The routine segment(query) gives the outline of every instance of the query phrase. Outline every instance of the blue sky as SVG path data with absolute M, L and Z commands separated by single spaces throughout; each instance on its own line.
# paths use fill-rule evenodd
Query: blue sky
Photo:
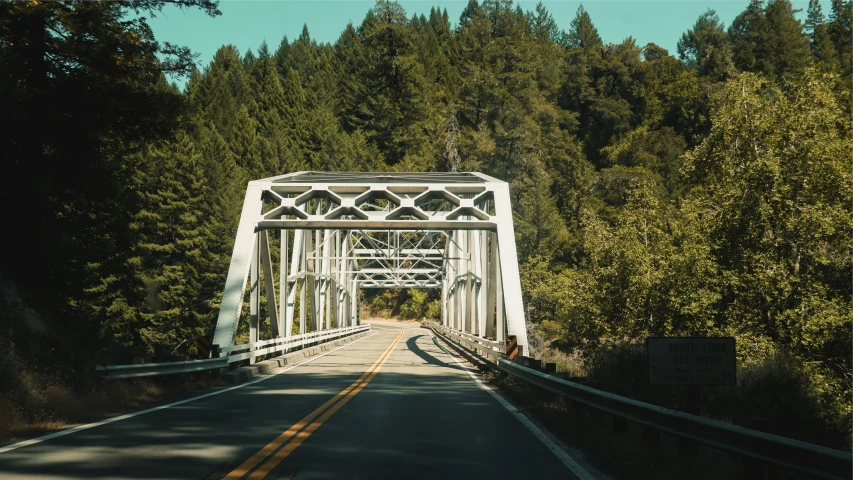
M 278 0 L 220 0 L 221 16 L 210 18 L 197 9 L 182 11 L 170 6 L 149 22 L 158 41 L 188 46 L 199 55 L 199 66 L 203 68 L 211 61 L 216 50 L 224 44 L 233 44 L 243 53 L 248 49 L 256 49 L 265 39 L 273 52 L 285 35 L 292 40 L 300 34 L 303 24 L 307 24 L 312 38 L 320 42 L 334 43 L 349 21 L 358 26 L 375 1 L 370 0 L 320 0 L 308 1 Z M 652 41 L 676 56 L 676 44 L 682 33 L 692 26 L 700 14 L 710 8 L 714 9 L 726 26 L 747 6 L 748 0 L 703 1 L 693 0 L 600 0 L 583 2 L 603 40 L 609 43 L 617 43 L 632 35 L 640 46 Z M 399 1 L 408 14 L 428 14 L 432 6 L 446 8 L 454 26 L 468 0 L 448 1 Z M 581 1 L 542 1 L 562 29 L 567 29 Z M 794 8 L 803 9 L 799 16 L 803 20 L 808 1 L 792 1 Z M 521 6 L 525 11 L 534 9 L 538 1 L 520 1 Z M 829 13 L 829 0 L 821 1 L 825 15 Z

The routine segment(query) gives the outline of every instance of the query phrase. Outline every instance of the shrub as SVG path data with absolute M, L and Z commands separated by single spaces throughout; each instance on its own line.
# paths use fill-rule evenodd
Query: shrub
M 407 289 L 408 299 L 400 306 L 399 316 L 404 319 L 420 319 L 424 317 L 437 318 L 440 316 L 440 306 L 437 299 L 431 299 L 427 290 L 419 289 Z
M 738 371 L 737 385 L 730 387 L 717 387 L 710 390 L 703 408 L 711 415 L 732 420 L 734 423 L 748 425 L 751 418 L 759 418 L 763 420 L 765 430 L 770 433 L 836 448 L 850 448 L 850 410 L 842 406 L 850 402 L 839 401 L 832 380 L 782 352 L 776 351 L 769 355 L 758 359 L 746 361 Z
M 652 403 L 670 407 L 685 407 L 687 388 L 682 386 L 660 385 L 649 385 L 648 380 L 648 359 L 645 343 L 623 339 L 619 340 L 602 340 L 599 345 L 591 344 L 589 349 L 585 352 L 584 361 L 588 378 L 591 382 L 600 384 L 604 389 Z

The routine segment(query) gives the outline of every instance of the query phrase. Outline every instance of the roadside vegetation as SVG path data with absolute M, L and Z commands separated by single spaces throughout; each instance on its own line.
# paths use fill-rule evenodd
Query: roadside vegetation
M 705 403 L 720 418 L 764 415 L 769 429 L 782 428 L 786 414 L 799 419 L 786 433 L 820 443 L 850 447 L 853 320 L 850 283 L 853 180 L 851 173 L 852 1 L 812 2 L 799 18 L 788 0 L 752 0 L 728 27 L 710 10 L 684 32 L 675 53 L 628 37 L 620 43 L 604 43 L 583 6 L 573 18 L 554 18 L 542 4 L 527 13 L 508 0 L 470 1 L 458 20 L 437 9 L 411 17 L 395 2 L 379 0 L 360 23 L 346 26 L 333 44 L 316 42 L 306 26 L 298 37 L 244 51 L 225 44 L 198 69 L 189 50 L 156 40 L 144 20 L 172 2 L 131 0 L 122 2 L 1 2 L 0 20 L 0 109 L 8 120 L 0 131 L 5 169 L 0 179 L 0 197 L 10 229 L 0 270 L 11 307 L 0 313 L 0 328 L 10 360 L 3 373 L 9 385 L 41 384 L 28 390 L 50 399 L 51 384 L 88 392 L 74 377 L 94 364 L 170 358 L 182 340 L 212 332 L 247 181 L 295 171 L 481 171 L 510 183 L 526 314 L 541 339 L 543 358 L 558 360 L 569 376 L 597 378 L 622 388 L 641 388 L 639 346 L 648 335 L 723 335 L 737 338 L 739 386 L 713 390 Z M 372 291 L 364 300 L 371 313 L 416 319 L 438 317 L 435 293 Z M 188 0 L 177 4 L 218 15 L 216 1 Z M 29 395 L 4 389 L 0 395 L 20 412 Z M 45 400 L 33 419 L 68 418 Z M 167 73 L 189 78 L 184 91 L 168 83 Z

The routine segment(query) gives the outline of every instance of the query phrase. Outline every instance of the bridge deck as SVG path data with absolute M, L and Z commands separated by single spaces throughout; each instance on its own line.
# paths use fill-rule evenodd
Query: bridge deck
M 566 456 L 558 457 L 536 435 L 470 377 L 467 371 L 435 343 L 426 329 L 374 324 L 374 334 L 284 373 L 197 400 L 77 432 L 0 454 L 0 477 L 7 479 L 32 478 L 194 479 L 225 478 L 576 478 L 566 465 Z M 345 400 L 314 417 L 310 414 L 331 399 Z M 307 427 L 294 437 L 281 436 L 295 425 Z M 362 376 L 377 365 L 381 368 L 375 376 Z M 363 381 L 347 392 L 359 379 Z M 383 352 L 389 353 L 382 364 Z

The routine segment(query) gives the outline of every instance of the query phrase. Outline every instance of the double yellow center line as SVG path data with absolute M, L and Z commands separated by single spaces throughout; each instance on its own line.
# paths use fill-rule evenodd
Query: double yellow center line
M 353 397 L 357 394 L 373 379 L 390 356 L 403 334 L 400 330 L 398 335 L 392 343 L 361 377 L 345 389 L 316 409 L 292 426 L 223 478 L 223 480 L 234 480 L 242 478 L 251 471 L 247 478 L 253 480 L 262 479 L 277 466 L 301 444 L 321 425 Z M 255 471 L 251 470 L 261 464 Z

